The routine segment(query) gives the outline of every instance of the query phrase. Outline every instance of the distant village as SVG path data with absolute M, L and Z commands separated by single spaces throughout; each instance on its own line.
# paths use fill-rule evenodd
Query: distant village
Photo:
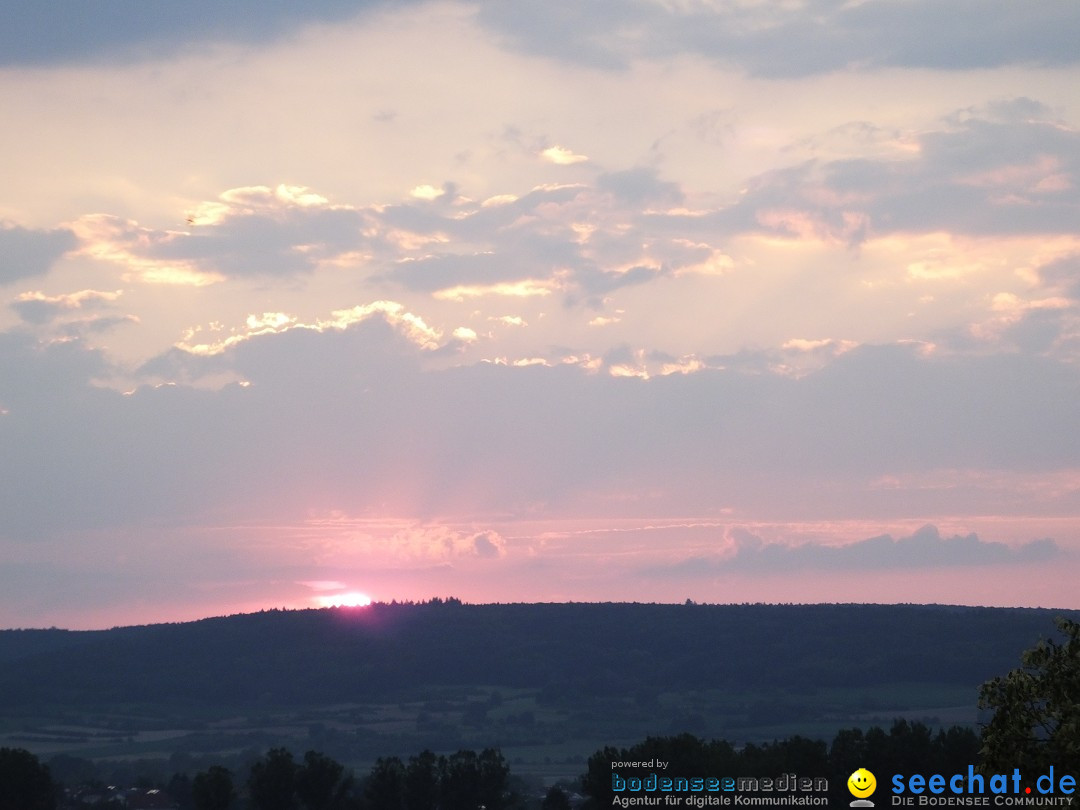
M 122 807 L 131 810 L 181 810 L 182 806 L 165 791 L 157 788 L 147 788 L 107 786 L 103 788 L 91 787 L 69 788 L 64 790 L 64 795 L 60 806 L 61 810 L 85 810 L 92 808 Z

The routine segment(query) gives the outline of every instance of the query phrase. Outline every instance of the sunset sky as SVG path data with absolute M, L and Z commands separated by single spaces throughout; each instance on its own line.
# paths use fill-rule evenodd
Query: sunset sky
M 15 2 L 0 3 L 0 627 L 101 627 L 372 598 L 385 601 L 454 595 L 467 601 L 931 602 L 1080 608 L 1080 4 L 1072 0 L 680 0 L 266 3 Z

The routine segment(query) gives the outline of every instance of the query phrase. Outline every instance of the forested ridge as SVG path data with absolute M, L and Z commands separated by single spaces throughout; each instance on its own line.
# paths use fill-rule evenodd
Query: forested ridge
M 65 704 L 76 706 L 121 702 L 201 704 L 258 702 L 307 703 L 358 700 L 397 695 L 422 686 L 488 684 L 545 689 L 554 694 L 583 696 L 613 689 L 646 693 L 676 689 L 741 688 L 751 685 L 850 687 L 896 682 L 978 684 L 1014 665 L 1018 651 L 1048 632 L 1053 615 L 1077 615 L 1066 611 L 907 605 L 729 605 L 602 603 L 472 605 L 438 599 L 422 603 L 377 603 L 365 608 L 259 612 L 185 623 L 118 628 L 102 631 L 0 630 L 0 705 Z
M 1058 616 L 1056 637 L 1043 637 L 1020 655 L 1020 665 L 983 683 L 978 691 L 979 708 L 991 711 L 978 734 L 970 727 L 937 728 L 897 717 L 888 733 L 881 726 L 840 728 L 829 745 L 823 736 L 794 735 L 768 742 L 735 744 L 722 737 L 704 738 L 686 732 L 648 737 L 628 746 L 606 744 L 588 756 L 584 773 L 554 785 L 534 770 L 529 778 L 511 777 L 510 763 L 496 743 L 477 750 L 448 747 L 440 754 L 430 747 L 406 759 L 401 753 L 378 753 L 364 778 L 332 757 L 309 747 L 300 762 L 280 741 L 263 754 L 256 748 L 231 746 L 198 756 L 177 748 L 166 759 L 100 756 L 96 761 L 62 752 L 45 762 L 26 748 L 0 746 L 0 808 L 16 810 L 128 806 L 197 810 L 428 810 L 439 807 L 449 810 L 562 810 L 629 804 L 625 794 L 672 792 L 667 804 L 682 805 L 685 793 L 813 791 L 816 800 L 846 802 L 844 775 L 869 771 L 887 779 L 892 793 L 922 794 L 928 773 L 954 775 L 947 780 L 953 795 L 982 794 L 986 774 L 995 795 L 1032 793 L 1032 779 L 1040 796 L 1073 795 L 1077 779 L 1077 709 L 1080 699 L 1080 623 Z M 67 642 L 83 652 L 110 635 L 129 641 L 148 632 L 146 627 L 93 635 L 55 635 L 55 631 L 25 631 L 11 635 L 8 662 L 33 661 L 55 655 Z M 365 636 L 396 638 L 402 631 L 391 619 L 455 615 L 468 606 L 442 600 L 421 605 L 389 605 L 361 613 L 309 612 L 320 621 L 364 618 L 372 624 Z M 843 618 L 861 632 L 882 628 L 880 611 L 861 609 Z M 935 615 L 945 625 L 956 610 L 930 607 L 922 615 Z M 309 729 L 309 740 L 326 728 L 315 723 Z M 897 615 L 912 621 L 918 614 L 903 609 Z M 459 722 L 472 726 L 467 708 Z M 1011 794 L 1006 773 L 1014 773 Z M 172 745 L 184 745 L 174 734 Z

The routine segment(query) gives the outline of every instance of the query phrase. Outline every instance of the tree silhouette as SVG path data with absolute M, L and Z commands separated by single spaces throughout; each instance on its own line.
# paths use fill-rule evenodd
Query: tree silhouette
M 343 806 L 352 783 L 351 775 L 346 774 L 344 766 L 324 754 L 314 751 L 307 751 L 304 756 L 304 762 L 295 772 L 295 790 L 304 810 L 334 810 Z
M 1064 641 L 1042 640 L 1021 655 L 1022 666 L 983 684 L 980 690 L 979 708 L 993 710 L 993 716 L 983 729 L 981 755 L 983 769 L 991 773 L 1000 773 L 1016 768 L 1038 774 L 1048 773 L 1051 765 L 1055 766 L 1057 776 L 1065 773 L 1078 776 L 1080 757 L 1080 623 L 1059 617 L 1055 624 L 1065 637 Z
M 547 792 L 541 804 L 541 810 L 570 810 L 571 806 L 569 798 L 565 792 L 556 786 L 552 786 Z
M 396 757 L 378 759 L 364 782 L 363 806 L 375 810 L 474 810 L 503 810 L 511 805 L 511 795 L 508 789 L 509 768 L 499 749 L 487 748 L 478 754 L 472 750 L 460 750 L 449 756 L 438 756 L 428 749 L 410 758 L 406 766 Z
M 404 795 L 406 810 L 436 810 L 439 801 L 440 765 L 438 757 L 430 750 L 424 750 L 418 755 L 410 757 L 405 774 Z
M 447 757 L 443 764 L 440 791 L 441 800 L 440 807 L 446 810 L 474 810 L 480 806 L 489 810 L 500 810 L 505 804 L 504 797 L 509 770 L 500 752 L 490 748 L 483 750 L 478 756 L 473 750 L 461 750 Z
M 267 755 L 253 763 L 248 781 L 248 785 L 252 806 L 256 810 L 297 810 L 295 795 L 296 766 L 291 753 L 282 747 L 269 750 Z
M 405 775 L 405 766 L 397 756 L 387 758 L 379 758 L 375 763 L 364 785 L 364 806 L 377 810 L 402 810 L 404 805 Z
M 192 797 L 196 810 L 228 810 L 235 795 L 231 771 L 221 766 L 215 765 L 205 772 L 200 772 L 194 777 L 191 788 Z
M 48 767 L 40 763 L 36 756 L 24 749 L 0 748 L 0 810 L 52 810 L 56 807 L 54 787 L 50 775 Z

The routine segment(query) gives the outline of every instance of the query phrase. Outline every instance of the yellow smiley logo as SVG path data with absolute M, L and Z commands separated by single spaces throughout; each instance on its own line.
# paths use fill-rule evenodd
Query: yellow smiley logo
M 876 779 L 873 773 L 864 768 L 860 768 L 851 774 L 847 782 L 850 793 L 857 798 L 865 798 L 873 794 L 876 788 Z

